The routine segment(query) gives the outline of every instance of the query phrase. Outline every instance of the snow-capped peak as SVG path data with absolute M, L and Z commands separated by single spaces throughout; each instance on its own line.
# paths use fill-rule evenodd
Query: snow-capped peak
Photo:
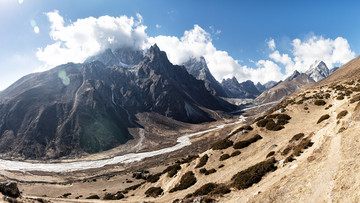
M 310 66 L 309 71 L 308 69 L 305 73 L 315 81 L 319 81 L 329 76 L 330 75 L 330 71 L 326 65 L 323 61 L 315 61 L 315 63 L 314 64 Z

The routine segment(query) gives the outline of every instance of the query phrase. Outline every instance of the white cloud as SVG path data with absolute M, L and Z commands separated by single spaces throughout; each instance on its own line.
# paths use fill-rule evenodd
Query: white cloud
M 161 28 L 161 25 L 157 24 L 154 26 L 158 29 Z
M 51 28 L 50 35 L 54 42 L 53 44 L 48 45 L 44 48 L 39 48 L 36 55 L 39 60 L 45 63 L 45 68 L 50 68 L 57 65 L 69 62 L 83 62 L 88 57 L 106 48 L 123 47 L 132 47 L 140 49 L 144 48 L 148 37 L 145 32 L 146 28 L 142 23 L 143 19 L 140 14 L 136 14 L 137 18 L 122 16 L 118 17 L 102 16 L 98 18 L 90 17 L 82 19 L 79 19 L 75 22 L 65 25 L 65 21 L 58 11 L 48 12 L 47 16 L 51 24 Z
M 337 37 L 335 40 L 328 38 L 326 39 L 321 36 L 313 36 L 307 40 L 303 41 L 299 39 L 294 39 L 292 43 L 294 59 L 293 60 L 295 64 L 293 68 L 302 72 L 306 71 L 310 66 L 312 64 L 317 60 L 321 60 L 325 62 L 330 69 L 337 63 L 343 64 L 355 57 L 355 53 L 351 50 L 347 40 L 341 37 Z
M 276 45 L 274 39 L 271 39 L 267 41 L 267 44 L 270 50 L 274 51 L 276 49 Z
M 286 72 L 286 74 L 290 74 L 294 71 L 293 66 L 294 68 L 294 63 L 291 58 L 290 58 L 288 54 L 280 54 L 277 50 L 275 51 L 268 56 L 275 61 L 275 62 L 280 63 L 285 66 Z
M 322 37 L 314 36 L 306 40 L 294 39 L 292 42 L 292 51 L 288 53 L 280 53 L 276 48 L 276 44 L 274 38 L 266 41 L 269 48 L 272 52 L 267 59 L 255 61 L 256 68 L 241 65 L 242 61 L 237 60 L 230 56 L 226 51 L 218 50 L 212 42 L 213 38 L 222 32 L 219 30 L 215 30 L 213 26 L 210 27 L 210 33 L 206 31 L 198 25 L 194 25 L 193 29 L 185 31 L 182 37 L 160 35 L 153 37 L 148 37 L 146 33 L 146 27 L 143 23 L 143 18 L 140 14 L 136 14 L 136 18 L 124 16 L 117 17 L 103 16 L 98 18 L 90 17 L 76 20 L 75 22 L 66 24 L 65 21 L 58 11 L 46 13 L 51 25 L 50 37 L 55 41 L 43 48 L 39 48 L 36 54 L 37 58 L 45 64 L 40 70 L 44 70 L 68 62 L 83 62 L 86 58 L 95 54 L 107 48 L 132 47 L 139 49 L 145 49 L 156 43 L 160 48 L 166 52 L 170 61 L 175 64 L 182 64 L 191 57 L 197 57 L 204 56 L 208 64 L 210 70 L 216 79 L 220 81 L 225 78 L 230 78 L 234 76 L 241 82 L 249 79 L 255 82 L 265 83 L 271 80 L 280 80 L 289 75 L 296 69 L 302 72 L 306 71 L 315 60 L 322 60 L 330 67 L 338 63 L 342 64 L 353 58 L 356 55 L 351 50 L 347 40 L 341 37 L 334 39 L 326 39 Z M 281 72 L 279 64 L 285 67 L 285 74 Z M 156 24 L 157 29 L 162 26 Z

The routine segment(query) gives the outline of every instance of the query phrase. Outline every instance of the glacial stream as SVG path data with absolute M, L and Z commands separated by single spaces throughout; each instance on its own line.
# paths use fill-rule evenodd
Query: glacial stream
M 81 161 L 58 163 L 33 163 L 21 161 L 1 160 L 0 158 L 0 170 L 23 171 L 34 171 L 57 172 L 69 172 L 74 171 L 91 169 L 98 168 L 108 165 L 122 163 L 129 163 L 143 160 L 143 159 L 167 153 L 175 151 L 187 146 L 191 145 L 190 138 L 194 136 L 202 134 L 221 129 L 227 126 L 238 124 L 244 121 L 246 117 L 240 116 L 240 119 L 237 121 L 232 123 L 219 125 L 213 128 L 206 130 L 180 136 L 177 140 L 177 144 L 171 147 L 161 149 L 153 151 L 148 152 L 134 153 L 125 154 L 125 155 L 116 156 L 112 158 L 99 160 Z

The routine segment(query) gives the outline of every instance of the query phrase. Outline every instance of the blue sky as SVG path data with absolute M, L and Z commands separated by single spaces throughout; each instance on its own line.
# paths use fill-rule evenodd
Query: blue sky
M 37 53 L 40 49 L 44 52 L 43 56 L 51 59 L 50 53 L 45 53 L 45 48 L 56 42 L 50 34 L 52 22 L 50 22 L 47 13 L 57 11 L 64 20 L 64 26 L 68 26 L 80 19 L 97 18 L 107 15 L 113 18 L 123 16 L 132 17 L 136 20 L 139 13 L 142 17 L 141 25 L 146 26 L 145 33 L 149 39 L 148 43 L 154 42 L 158 43 L 161 49 L 168 50 L 171 61 L 181 63 L 187 56 L 203 54 L 209 63 L 209 67 L 218 80 L 229 77 L 235 76 L 241 81 L 247 79 L 263 82 L 280 79 L 295 69 L 305 70 L 315 60 L 304 53 L 313 49 L 326 50 L 316 56 L 321 60 L 325 60 L 329 67 L 342 64 L 351 57 L 356 56 L 360 53 L 360 27 L 356 25 L 360 20 L 359 10 L 360 6 L 360 1 L 311 1 L 301 0 L 257 1 L 251 0 L 247 1 L 183 0 L 179 1 L 141 0 L 122 1 L 118 0 L 111 1 L 79 0 L 74 1 L 66 0 L 0 0 L 0 90 L 5 88 L 22 76 L 33 72 L 50 68 L 51 63 L 40 59 Z M 198 49 L 211 46 L 212 51 L 189 51 L 190 47 L 179 51 L 167 45 L 169 38 L 161 39 L 156 36 L 173 36 L 180 40 L 171 46 L 188 46 L 192 44 L 181 40 L 186 30 L 198 37 L 206 36 L 206 40 L 201 42 L 207 46 L 196 45 Z M 275 47 L 270 47 L 268 42 L 273 40 Z M 184 59 L 176 59 L 176 55 L 181 55 Z M 347 54 L 339 55 L 344 49 Z

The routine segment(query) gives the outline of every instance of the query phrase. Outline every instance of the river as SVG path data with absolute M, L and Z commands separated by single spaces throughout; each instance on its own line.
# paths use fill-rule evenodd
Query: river
M 34 171 L 57 172 L 68 172 L 82 170 L 92 169 L 96 168 L 100 168 L 104 166 L 112 164 L 125 163 L 129 163 L 143 160 L 143 159 L 167 153 L 175 151 L 192 144 L 190 140 L 191 137 L 224 128 L 226 126 L 238 124 L 246 120 L 244 116 L 240 116 L 239 120 L 232 123 L 219 125 L 213 128 L 206 130 L 200 131 L 195 133 L 187 134 L 180 136 L 177 140 L 177 144 L 170 147 L 148 152 L 135 153 L 131 153 L 123 155 L 117 156 L 107 159 L 84 161 L 79 161 L 59 163 L 34 163 L 21 161 L 3 160 L 0 159 L 0 170 L 23 171 Z

